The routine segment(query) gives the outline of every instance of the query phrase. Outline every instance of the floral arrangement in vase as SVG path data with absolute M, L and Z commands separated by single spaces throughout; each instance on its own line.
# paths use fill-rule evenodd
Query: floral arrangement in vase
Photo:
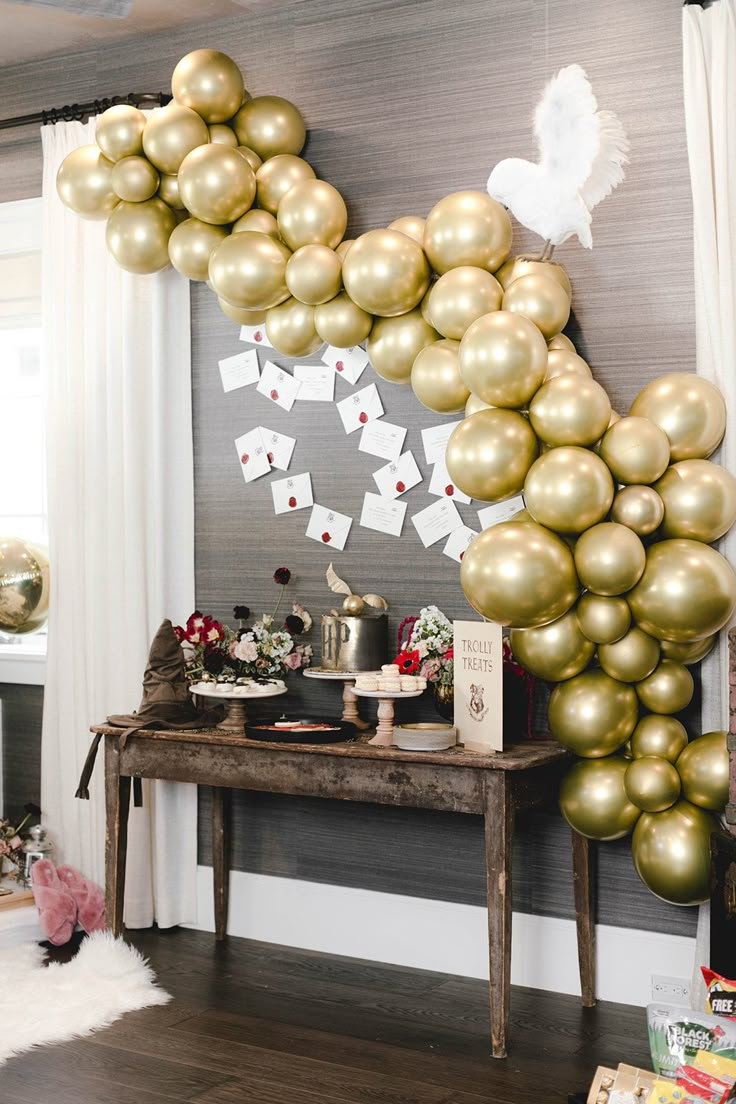
M 8 819 L 0 818 L 0 876 L 4 871 L 7 862 L 17 867 L 23 867 L 23 842 L 20 832 L 32 816 L 40 816 L 40 809 L 35 804 L 27 804 L 24 808 L 26 815 L 16 826 Z
M 274 572 L 273 580 L 281 589 L 273 613 L 264 615 L 248 628 L 251 612 L 246 605 L 235 605 L 233 615 L 240 625 L 236 630 L 197 610 L 190 616 L 184 627 L 176 626 L 174 631 L 184 650 L 186 675 L 190 682 L 240 683 L 255 680 L 278 678 L 309 665 L 313 654 L 312 645 L 297 642 L 296 638 L 309 632 L 312 627 L 312 617 L 299 602 L 294 602 L 282 625 L 275 628 L 276 618 L 291 576 L 289 568 L 281 567 Z
M 421 677 L 426 678 L 435 698 L 435 704 L 439 714 L 449 720 L 453 719 L 454 703 L 454 632 L 452 623 L 436 605 L 421 608 L 419 616 L 406 618 L 401 622 L 398 632 L 398 653 L 393 661 L 404 674 L 418 673 Z

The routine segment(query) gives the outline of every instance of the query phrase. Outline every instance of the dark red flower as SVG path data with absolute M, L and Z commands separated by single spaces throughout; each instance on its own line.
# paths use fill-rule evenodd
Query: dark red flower
M 205 650 L 203 660 L 203 665 L 206 670 L 212 674 L 219 675 L 223 670 L 225 663 L 225 655 L 214 646 L 208 646 Z
M 233 610 L 234 617 L 239 620 L 247 620 L 250 616 L 250 609 L 245 605 L 236 605 Z
M 393 663 L 397 665 L 401 673 L 406 674 L 411 674 L 415 672 L 419 669 L 421 662 L 418 650 L 403 650 L 395 659 Z
M 288 584 L 291 577 L 291 573 L 289 569 L 285 567 L 279 567 L 274 573 L 274 582 L 278 585 L 284 586 Z
M 173 631 L 176 638 L 179 643 L 185 638 L 185 630 L 180 626 L 173 626 Z
M 304 622 L 302 618 L 294 614 L 289 614 L 285 620 L 285 628 L 293 635 L 300 635 L 304 630 Z

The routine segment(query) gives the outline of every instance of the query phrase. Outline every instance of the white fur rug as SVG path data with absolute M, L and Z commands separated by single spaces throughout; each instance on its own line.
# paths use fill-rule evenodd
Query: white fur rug
M 0 1067 L 9 1058 L 39 1045 L 55 1043 L 86 1035 L 110 1024 L 129 1011 L 167 1003 L 172 997 L 156 984 L 154 973 L 142 955 L 134 948 L 107 932 L 97 932 L 85 938 L 76 956 L 69 963 L 44 965 L 46 951 L 36 944 L 25 944 L 0 953 Z

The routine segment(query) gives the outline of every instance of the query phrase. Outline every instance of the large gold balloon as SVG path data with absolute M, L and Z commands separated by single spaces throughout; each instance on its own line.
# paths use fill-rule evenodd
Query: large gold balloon
M 631 832 L 641 814 L 639 809 L 628 799 L 624 786 L 624 778 L 628 765 L 627 760 L 617 755 L 596 759 L 581 759 L 572 766 L 560 784 L 559 801 L 561 811 L 572 828 L 582 835 L 592 839 L 609 841 L 621 838 Z
M 143 151 L 142 135 L 146 122 L 146 115 L 135 106 L 123 104 L 113 106 L 98 116 L 95 126 L 95 142 L 106 158 L 113 162 L 129 156 L 141 155 Z
M 409 215 L 411 216 L 403 216 L 395 220 L 388 225 L 387 229 L 396 230 L 410 237 L 422 247 L 426 221 L 423 217 Z
M 645 417 L 626 417 L 620 419 L 607 431 L 600 444 L 599 454 L 606 463 L 617 481 L 623 484 L 649 484 L 658 479 L 666 469 L 670 459 L 670 444 L 667 435 L 656 423 Z
M 628 740 L 635 727 L 638 715 L 637 697 L 633 687 L 611 677 L 599 668 L 592 668 L 553 688 L 549 701 L 548 718 L 551 733 L 567 749 L 584 758 L 601 758 L 614 752 Z
M 716 449 L 724 435 L 726 422 L 726 410 L 723 397 L 715 386 L 701 377 L 692 374 L 679 372 L 662 376 L 646 385 L 635 398 L 629 413 L 633 415 L 648 417 L 664 430 L 670 440 L 672 461 L 707 457 Z
M 688 743 L 687 733 L 683 725 L 674 717 L 662 714 L 650 714 L 641 718 L 636 727 L 630 741 L 632 754 L 635 758 L 657 756 L 674 764 Z
M 615 495 L 611 512 L 612 521 L 625 525 L 641 537 L 651 535 L 661 524 L 664 514 L 664 505 L 658 493 L 649 486 L 639 485 L 631 485 L 621 488 Z
M 444 339 L 425 346 L 416 357 L 411 372 L 411 383 L 415 396 L 427 408 L 437 413 L 444 414 L 463 412 L 469 393 L 459 374 L 458 361 L 459 342 Z
M 681 786 L 679 774 L 671 762 L 657 756 L 646 756 L 633 759 L 627 769 L 624 781 L 625 790 L 630 801 L 644 812 L 651 813 L 661 812 L 671 807 L 680 795 Z
M 189 108 L 173 102 L 168 105 L 154 110 L 147 120 L 142 138 L 145 155 L 160 172 L 167 174 L 177 174 L 185 157 L 197 147 L 209 144 L 209 132 L 206 123 L 196 112 Z
M 727 802 L 729 793 L 729 757 L 726 740 L 727 735 L 726 731 L 714 731 L 697 738 L 685 747 L 676 762 L 676 766 L 682 780 L 683 796 L 692 803 L 702 808 L 721 812 Z
M 613 643 L 600 645 L 598 649 L 598 658 L 601 668 L 613 678 L 623 682 L 638 682 L 652 673 L 658 664 L 660 657 L 659 642 L 634 625 L 623 637 Z
M 231 127 L 219 123 L 210 125 L 209 124 L 208 129 L 211 143 L 222 144 L 234 148 L 238 148 L 238 139 Z
M 305 125 L 301 114 L 294 104 L 278 96 L 260 96 L 252 99 L 240 108 L 232 122 L 240 144 L 253 150 L 264 160 L 282 154 L 300 154 L 306 139 Z
M 278 305 L 290 296 L 285 280 L 286 265 L 291 254 L 287 246 L 267 234 L 251 231 L 246 231 L 228 236 L 216 249 L 210 260 L 209 276 L 216 294 L 234 306 L 249 310 L 266 310 Z
M 277 221 L 282 238 L 292 250 L 311 244 L 322 244 L 334 250 L 342 239 L 347 225 L 347 208 L 341 195 L 333 186 L 324 181 L 305 179 L 295 184 L 281 199 L 278 210 Z
M 47 619 L 49 595 L 49 573 L 48 554 L 46 549 L 18 538 L 1 538 L 0 543 L 0 631 L 15 634 L 23 634 L 36 631 L 43 627 Z
M 237 148 L 239 153 L 245 158 L 255 173 L 261 166 L 263 162 L 260 156 L 253 150 L 246 146 L 239 145 Z
M 343 280 L 348 293 L 355 303 L 367 312 L 383 317 L 395 317 L 406 313 L 417 306 L 429 287 L 430 271 L 422 248 L 411 238 L 397 230 L 371 230 L 362 235 L 353 243 L 343 262 Z
M 625 593 L 640 579 L 646 563 L 646 553 L 640 539 L 631 529 L 616 523 L 605 522 L 592 527 L 582 534 L 576 544 L 575 551 L 576 568 L 581 582 L 588 590 L 600 595 L 613 596 Z
M 267 311 L 247 310 L 235 307 L 230 304 L 220 297 L 218 297 L 218 305 L 225 316 L 240 325 L 258 326 L 266 322 Z
M 142 202 L 155 195 L 159 187 L 160 175 L 146 158 L 139 156 L 129 156 L 118 161 L 113 167 L 111 177 L 112 187 L 118 197 L 123 200 L 130 202 Z
M 446 272 L 429 290 L 426 310 L 428 320 L 444 337 L 459 341 L 473 322 L 484 315 L 500 308 L 503 292 L 495 277 L 483 269 L 469 266 L 462 266 Z
M 322 245 L 306 245 L 296 250 L 287 264 L 285 279 L 290 292 L 297 299 L 306 304 L 314 306 L 325 303 L 332 299 L 340 292 L 342 285 L 341 273 L 342 269 L 342 261 L 333 249 Z
M 525 317 L 504 311 L 496 311 L 480 317 L 468 328 L 461 342 L 459 360 L 461 374 L 470 391 L 491 405 L 508 408 L 525 407 L 542 383 L 547 367 L 547 345 L 538 328 Z
M 255 175 L 250 166 L 237 150 L 218 144 L 210 144 L 195 149 L 183 160 L 178 175 L 180 195 L 187 209 L 192 216 L 206 222 L 220 225 L 234 222 L 250 208 L 255 197 L 256 189 Z
M 175 210 L 185 210 L 185 206 L 180 196 L 178 184 L 178 176 L 165 174 L 161 173 L 158 194 L 159 198 L 166 202 L 168 206 Z
M 260 232 L 281 240 L 277 222 L 275 217 L 267 211 L 255 208 L 251 208 L 242 215 L 232 226 L 232 233 L 238 233 L 248 231 Z
M 209 224 L 190 217 L 175 227 L 170 236 L 168 245 L 169 257 L 174 268 L 190 280 L 206 281 L 208 277 L 209 263 L 212 254 L 217 247 L 228 235 L 227 228 Z
M 269 310 L 266 319 L 266 332 L 269 340 L 277 351 L 287 356 L 298 357 L 309 355 L 322 343 L 314 327 L 314 308 L 304 304 L 293 298 L 289 298 L 281 304 Z
M 108 249 L 119 265 L 127 271 L 137 274 L 151 274 L 167 267 L 169 263 L 168 244 L 170 236 L 176 225 L 176 219 L 170 208 L 160 199 L 153 198 L 141 203 L 120 202 L 108 220 L 106 228 L 106 243 Z
M 636 684 L 636 691 L 643 706 L 651 712 L 662 714 L 672 714 L 680 712 L 690 703 L 694 689 L 694 683 L 692 675 L 685 665 L 663 658 L 651 674 Z
M 244 91 L 243 79 L 238 67 L 232 59 L 223 53 L 212 49 L 198 49 L 189 53 L 180 60 L 173 71 L 171 83 L 173 96 L 178 103 L 194 110 L 208 123 L 217 124 L 229 119 L 238 111 L 243 101 Z
M 316 178 L 315 172 L 305 160 L 292 154 L 280 154 L 264 162 L 256 172 L 257 198 L 259 206 L 275 215 L 283 197 L 294 185 L 302 181 Z
M 511 243 L 512 232 L 510 218 L 505 209 L 485 193 L 474 191 L 462 191 L 448 195 L 438 202 L 427 217 L 423 245 L 432 268 L 440 275 L 459 266 L 471 265 L 494 272 L 507 258 Z
M 710 543 L 717 540 L 729 530 L 736 520 L 736 478 L 724 468 L 705 459 L 691 459 L 674 463 L 654 486 L 664 504 L 664 516 L 661 533 L 665 537 L 683 537 Z
M 642 578 L 627 598 L 634 617 L 642 629 L 659 639 L 682 643 L 699 640 L 718 631 L 729 622 L 736 606 L 736 575 L 727 560 L 716 550 L 700 542 L 683 539 L 670 539 L 653 544 L 647 551 L 647 562 Z
M 554 347 L 550 342 L 547 363 L 547 368 L 544 379 L 544 383 L 555 378 L 569 374 L 585 377 L 592 377 L 592 373 L 588 363 L 573 350 L 561 347 Z M 558 340 L 554 337 L 553 341 Z
M 562 330 L 567 323 L 570 312 L 570 298 L 559 282 L 545 276 L 530 274 L 515 279 L 506 290 L 503 297 L 503 309 L 521 314 L 529 318 L 540 330 L 547 341 Z
M 77 148 L 66 156 L 57 173 L 56 184 L 58 195 L 65 206 L 82 217 L 95 220 L 100 220 L 108 218 L 120 201 L 112 186 L 113 163 L 103 156 L 96 145 L 86 145 Z
M 486 403 L 481 399 L 471 393 L 465 405 L 465 416 L 469 417 L 473 414 L 485 409 L 494 409 L 490 404 Z
M 549 530 L 531 521 L 509 521 L 492 526 L 476 536 L 466 550 L 461 563 L 461 584 L 467 600 L 484 617 L 510 627 L 529 628 L 544 625 L 562 616 L 574 603 L 578 593 L 578 583 L 572 555 L 566 543 Z
M 554 446 L 569 445 L 591 446 L 604 434 L 608 426 L 611 412 L 610 402 L 604 389 L 593 378 L 571 374 L 563 374 L 550 379 L 541 386 L 532 399 L 529 410 L 531 423 L 538 436 L 546 443 Z M 516 287 L 521 281 L 516 281 L 512 287 Z
M 315 327 L 322 340 L 338 348 L 349 348 L 365 340 L 371 332 L 373 325 L 373 316 L 359 308 L 350 298 L 347 293 L 343 291 L 333 299 L 315 308 Z
M 666 641 L 661 641 L 661 650 L 663 657 L 688 665 L 693 665 L 702 661 L 712 650 L 718 639 L 718 634 L 716 633 L 701 640 L 688 643 L 677 643 Z
M 535 260 L 522 257 L 509 257 L 507 261 L 501 266 L 495 274 L 504 291 L 508 288 L 513 281 L 522 277 L 530 275 L 542 276 L 556 281 L 566 292 L 569 299 L 572 295 L 572 287 L 568 276 L 564 268 L 556 262 Z M 569 346 L 575 351 L 570 341 Z
M 550 351 L 563 350 L 573 353 L 577 353 L 574 344 L 568 336 L 563 333 L 559 333 L 548 340 L 548 347 Z
M 683 799 L 665 812 L 651 814 L 643 813 L 635 828 L 632 841 L 632 855 L 636 871 L 643 882 L 657 897 L 676 905 L 695 905 L 707 900 L 710 894 L 710 835 L 719 828 L 712 815 Z
M 539 523 L 560 533 L 580 533 L 598 522 L 607 514 L 613 499 L 613 481 L 606 465 L 594 453 L 579 447 L 553 448 L 538 458 L 529 471 L 524 488 L 525 505 Z
M 519 493 L 523 486 L 526 475 L 538 452 L 537 441 L 528 421 L 516 411 L 488 408 L 465 418 L 454 430 L 449 440 L 445 457 L 448 471 L 455 485 L 466 494 L 481 501 L 498 501 Z
M 511 629 L 509 641 L 514 657 L 532 674 L 547 681 L 562 681 L 574 677 L 587 667 L 593 656 L 595 646 L 582 633 L 574 610 L 570 610 L 559 619 L 539 628 L 523 629 Z
M 576 608 L 576 613 L 582 632 L 592 642 L 600 644 L 610 644 L 622 638 L 630 626 L 631 614 L 625 598 L 604 597 L 596 594 L 587 593 L 582 595 Z
M 378 375 L 389 382 L 403 384 L 410 382 L 412 368 L 415 358 L 423 348 L 438 339 L 439 335 L 423 318 L 418 308 L 398 317 L 380 318 L 375 319 L 368 341 L 367 350 L 371 364 Z M 342 270 L 345 276 L 345 263 Z

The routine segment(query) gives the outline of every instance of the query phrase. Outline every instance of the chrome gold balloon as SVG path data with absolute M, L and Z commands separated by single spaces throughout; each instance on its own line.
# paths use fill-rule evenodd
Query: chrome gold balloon
M 197 112 L 207 123 L 217 124 L 229 119 L 238 111 L 243 101 L 244 91 L 243 79 L 237 64 L 224 53 L 210 49 L 198 49 L 189 53 L 180 60 L 173 71 L 171 85 L 175 101 Z
M 444 339 L 425 346 L 417 356 L 413 364 L 410 381 L 416 397 L 425 407 L 437 413 L 444 414 L 457 413 L 464 410 L 469 393 L 460 376 L 457 362 L 459 342 Z
M 65 157 L 58 171 L 56 181 L 57 192 L 63 204 L 81 217 L 96 220 L 107 219 L 120 202 L 112 187 L 112 177 L 113 163 L 101 154 L 96 145 L 85 145 L 74 150 Z
M 609 511 L 613 498 L 613 481 L 607 467 L 594 452 L 575 447 L 563 447 L 550 450 L 536 460 L 528 473 L 524 488 L 525 505 L 540 524 L 560 533 L 580 533 L 599 522 Z
M 387 229 L 396 230 L 408 236 L 414 240 L 422 247 L 426 220 L 419 216 L 413 216 L 411 215 L 398 218 L 388 225 Z
M 555 446 L 568 445 L 591 446 L 602 437 L 608 427 L 611 411 L 610 401 L 604 389 L 590 377 L 573 374 L 562 374 L 546 381 L 534 395 L 529 408 L 529 414 L 532 425 L 538 437 L 547 444 Z
M 411 238 L 398 230 L 371 230 L 360 236 L 353 244 L 343 262 L 343 282 L 350 297 L 365 311 L 383 317 L 394 317 L 405 314 L 417 306 L 429 286 L 430 270 L 421 247 Z
M 321 244 L 333 249 L 341 242 L 347 225 L 347 210 L 344 200 L 338 191 L 325 181 L 306 179 L 294 185 L 282 198 L 278 208 L 277 221 L 282 238 L 292 250 L 311 244 Z
M 234 148 L 238 148 L 238 139 L 231 127 L 219 123 L 210 125 L 208 127 L 210 142 L 216 144 L 222 144 Z
M 548 720 L 551 733 L 567 749 L 584 758 L 602 758 L 616 751 L 628 740 L 634 729 L 638 716 L 637 697 L 633 687 L 612 678 L 599 668 L 592 668 L 554 687 L 549 700 Z
M 250 208 L 255 197 L 256 189 L 255 176 L 250 166 L 237 150 L 218 144 L 210 144 L 196 149 L 186 156 L 179 169 L 178 178 L 180 194 L 186 208 L 192 216 L 205 222 L 220 225 L 234 222 Z
M 344 261 L 346 255 L 349 249 L 354 243 L 354 239 L 344 239 L 335 249 L 335 251 L 340 257 Z
M 468 417 L 477 412 L 484 409 L 495 409 L 490 405 L 471 393 L 465 405 L 465 416 Z
M 728 532 L 736 520 L 736 478 L 724 468 L 705 459 L 691 459 L 674 463 L 654 486 L 664 503 L 664 515 L 661 534 L 665 537 L 681 537 L 712 543 Z
M 209 144 L 209 133 L 207 125 L 197 113 L 189 108 L 173 102 L 168 105 L 154 110 L 148 118 L 143 131 L 142 140 L 144 153 L 150 162 L 161 172 L 169 175 L 178 173 L 180 165 L 188 154 L 198 147 Z
M 239 145 L 237 148 L 240 154 L 244 157 L 255 173 L 263 163 L 261 157 L 253 150 L 246 146 Z
M 670 459 L 670 445 L 668 435 L 656 424 L 647 417 L 625 417 L 620 419 L 607 431 L 600 444 L 599 455 L 607 464 L 617 482 L 625 484 L 652 484 L 665 472 Z
M 703 902 L 710 897 L 710 839 L 713 832 L 719 829 L 713 815 L 682 799 L 665 812 L 651 814 L 643 812 L 634 830 L 632 841 L 632 855 L 636 871 L 643 882 L 657 897 L 676 905 L 695 905 Z
M 618 754 L 606 757 L 597 759 L 582 759 L 575 762 L 563 779 L 559 792 L 559 803 L 562 814 L 573 829 L 587 838 L 608 841 L 622 838 L 631 832 L 641 814 L 640 810 L 629 800 L 624 787 L 624 779 L 629 762 Z
M 677 643 L 666 641 L 661 641 L 661 650 L 663 657 L 682 663 L 687 666 L 699 663 L 711 652 L 718 639 L 718 632 L 709 637 L 689 643 Z
M 338 348 L 349 348 L 365 340 L 371 332 L 373 325 L 373 316 L 359 308 L 344 291 L 328 302 L 317 306 L 314 315 L 315 327 L 322 340 Z
M 448 195 L 438 202 L 427 216 L 423 243 L 425 252 L 433 269 L 440 275 L 453 268 L 470 265 L 494 272 L 507 258 L 511 243 L 511 221 L 505 209 L 485 193 L 474 191 L 462 191 Z
M 644 812 L 651 813 L 661 812 L 671 807 L 679 798 L 681 789 L 680 776 L 671 762 L 656 756 L 646 756 L 633 759 L 627 769 L 624 779 L 625 790 L 630 801 Z
M 294 104 L 278 96 L 260 96 L 252 99 L 241 107 L 231 123 L 241 145 L 253 150 L 264 160 L 282 154 L 300 154 L 306 139 L 305 125 L 301 114 Z
M 227 228 L 209 224 L 193 218 L 189 218 L 182 222 L 172 231 L 168 244 L 169 257 L 174 268 L 189 280 L 204 281 L 208 280 L 209 262 L 212 254 L 217 247 L 228 235 Z
M 168 245 L 169 239 L 176 225 L 176 219 L 170 208 L 161 199 L 153 198 L 141 203 L 120 202 L 108 220 L 106 228 L 106 240 L 107 248 L 119 265 L 127 271 L 137 274 L 151 274 L 167 267 L 169 263 Z
M 48 612 L 49 590 L 49 573 L 48 554 L 46 549 L 21 539 L 12 538 L 0 538 L 0 631 L 11 634 L 23 634 L 36 631 L 46 623 Z
M 111 180 L 113 189 L 120 199 L 130 202 L 142 202 L 155 195 L 159 187 L 160 177 L 156 170 L 146 158 L 139 156 L 132 156 L 120 159 L 112 168 Z
M 634 758 L 657 756 L 674 764 L 689 741 L 683 724 L 674 717 L 656 713 L 643 716 L 638 723 L 631 738 L 631 749 Z
M 256 172 L 257 200 L 260 207 L 275 215 L 284 196 L 294 185 L 302 181 L 316 178 L 315 172 L 305 160 L 292 154 L 281 154 L 273 157 L 263 163 Z
M 223 299 L 218 296 L 218 305 L 225 316 L 240 325 L 257 326 L 265 323 L 267 311 L 251 311 L 235 307 L 228 303 Z
M 598 658 L 601 668 L 613 678 L 623 682 L 639 682 L 653 672 L 660 659 L 659 642 L 634 625 L 625 635 L 615 642 L 608 644 L 601 644 L 598 649 Z
M 541 385 L 547 368 L 547 345 L 538 328 L 525 317 L 504 311 L 496 311 L 480 317 L 469 327 L 461 341 L 459 360 L 461 374 L 469 390 L 490 405 L 508 408 L 525 407 Z
M 573 677 L 588 667 L 596 647 L 582 633 L 574 610 L 570 610 L 559 619 L 539 628 L 523 629 L 511 629 L 509 641 L 514 657 L 535 677 L 549 681 L 562 681 Z
M 570 298 L 560 283 L 546 276 L 531 274 L 514 279 L 505 292 L 503 298 L 503 310 L 519 313 L 530 319 L 539 328 L 547 341 L 560 332 L 568 322 L 570 311 Z
M 631 529 L 616 523 L 605 522 L 593 526 L 582 534 L 576 544 L 574 553 L 577 572 L 581 582 L 586 589 L 600 595 L 613 596 L 625 593 L 639 581 L 646 563 L 646 552 L 640 539 Z
M 521 257 L 509 257 L 507 261 L 501 266 L 495 274 L 504 291 L 508 288 L 513 281 L 524 276 L 532 275 L 541 276 L 556 281 L 566 292 L 569 299 L 572 295 L 572 286 L 564 268 L 556 262 L 534 260 Z
M 455 428 L 448 442 L 445 459 L 448 471 L 455 485 L 463 492 L 473 498 L 488 502 L 499 501 L 519 493 L 523 486 L 526 475 L 537 454 L 538 448 L 537 441 L 528 421 L 516 411 L 488 408 L 467 417 Z
M 631 614 L 625 598 L 605 597 L 595 594 L 587 593 L 582 595 L 576 607 L 576 614 L 582 631 L 587 638 L 596 644 L 610 644 L 624 636 L 630 627 Z
M 680 712 L 690 703 L 694 689 L 693 677 L 689 670 L 683 665 L 664 658 L 649 676 L 637 683 L 636 691 L 643 706 L 651 712 L 662 714 L 672 714 Z
M 647 563 L 640 581 L 627 597 L 633 615 L 640 627 L 659 639 L 682 643 L 700 640 L 718 631 L 729 622 L 736 606 L 736 575 L 727 560 L 716 550 L 700 542 L 683 539 L 671 539 L 652 544 L 647 551 Z
M 267 234 L 249 231 L 228 236 L 216 249 L 210 260 L 209 276 L 216 294 L 233 306 L 248 310 L 267 310 L 290 298 L 285 279 L 286 265 L 291 254 L 287 246 Z
M 269 310 L 266 319 L 266 331 L 269 341 L 278 352 L 288 356 L 299 357 L 311 354 L 322 342 L 314 327 L 314 308 L 304 304 L 293 298 L 289 298 L 281 304 Z
M 116 162 L 124 157 L 141 155 L 143 151 L 142 135 L 146 122 L 146 115 L 136 107 L 124 104 L 111 107 L 98 116 L 95 126 L 95 143 L 109 161 Z
M 568 336 L 563 333 L 559 333 L 548 340 L 548 347 L 550 351 L 557 350 L 562 350 L 577 353 L 574 344 Z
M 185 210 L 185 206 L 180 196 L 178 184 L 178 176 L 165 174 L 161 173 L 160 178 L 158 193 L 159 198 L 166 202 L 168 206 L 175 210 L 180 211 Z
M 378 375 L 389 382 L 403 384 L 410 382 L 413 363 L 420 351 L 439 338 L 438 334 L 423 318 L 418 308 L 397 317 L 378 318 L 374 321 L 367 346 L 367 350 L 371 364 Z M 345 277 L 345 262 L 342 269 Z
M 267 211 L 255 208 L 251 208 L 236 220 L 232 227 L 232 233 L 238 233 L 248 231 L 264 233 L 276 239 L 281 240 L 277 222 L 275 217 Z
M 551 342 L 548 347 L 549 351 L 544 382 L 567 374 L 571 374 L 584 377 L 592 377 L 592 372 L 587 362 L 572 349 L 556 346 Z M 556 342 L 562 335 L 558 335 L 551 341 Z
M 631 485 L 618 490 L 615 495 L 611 512 L 612 521 L 625 525 L 641 537 L 648 536 L 655 532 L 661 523 L 664 515 L 664 505 L 658 493 L 649 486 Z
M 717 448 L 725 432 L 726 410 L 722 395 L 715 386 L 700 376 L 678 372 L 660 377 L 647 384 L 636 397 L 630 408 L 631 415 L 648 417 L 663 429 L 670 441 L 672 461 L 696 458 L 706 458 Z
M 341 274 L 342 268 L 342 261 L 335 251 L 324 245 L 306 245 L 296 250 L 287 264 L 285 279 L 288 287 L 292 295 L 303 303 L 314 306 L 325 303 L 335 298 L 341 290 L 342 284 Z
M 483 269 L 469 266 L 460 266 L 445 273 L 429 290 L 426 309 L 428 319 L 437 331 L 449 339 L 460 340 L 471 324 L 484 315 L 500 308 L 503 292 L 495 277 Z
M 729 757 L 726 741 L 727 733 L 723 731 L 715 731 L 703 735 L 695 739 L 684 748 L 676 762 L 676 766 L 682 781 L 683 796 L 689 801 L 699 807 L 722 813 L 728 799 L 729 789 Z

